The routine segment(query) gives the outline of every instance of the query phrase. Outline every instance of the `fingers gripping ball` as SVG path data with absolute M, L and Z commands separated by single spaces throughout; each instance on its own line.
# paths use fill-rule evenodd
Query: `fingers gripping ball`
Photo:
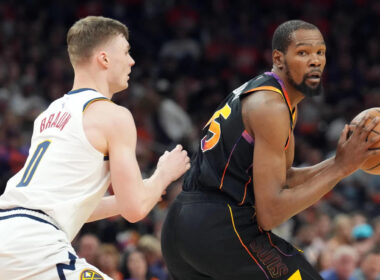
M 380 154 L 370 157 L 363 165 L 362 163 L 361 169 L 366 172 L 372 174 L 380 175 Z M 355 125 L 359 123 L 362 118 L 367 114 L 368 112 L 371 117 L 380 117 L 380 107 L 375 107 L 363 111 L 356 116 L 352 121 L 351 124 Z M 380 123 L 378 123 L 371 131 L 368 136 L 368 140 L 376 136 L 380 135 Z M 370 149 L 380 149 L 380 142 L 377 142 L 370 147 Z M 366 123 L 367 126 L 371 121 L 371 118 L 369 118 Z

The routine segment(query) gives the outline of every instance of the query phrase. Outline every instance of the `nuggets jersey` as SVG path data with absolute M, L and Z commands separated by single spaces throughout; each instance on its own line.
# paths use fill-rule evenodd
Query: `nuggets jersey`
M 83 112 L 90 103 L 99 100 L 109 100 L 98 92 L 91 89 L 80 89 L 69 92 L 62 97 L 51 103 L 49 107 L 37 117 L 34 123 L 33 133 L 29 155 L 23 168 L 8 181 L 4 194 L 0 198 L 0 209 L 8 209 L 14 207 L 21 207 L 41 210 L 51 217 L 56 223 L 67 235 L 71 241 L 95 209 L 110 183 L 109 163 L 105 160 L 105 156 L 94 148 L 87 139 L 83 128 Z
M 296 110 L 291 108 L 288 96 L 282 82 L 277 75 L 271 72 L 267 72 L 252 79 L 233 91 L 221 104 L 206 125 L 202 133 L 201 138 L 200 147 L 192 163 L 191 169 L 187 172 L 183 189 L 186 191 L 216 191 L 223 192 L 235 201 L 239 205 L 247 204 L 254 205 L 254 200 L 252 170 L 253 165 L 254 139 L 245 129 L 242 117 L 241 104 L 242 98 L 256 91 L 264 90 L 277 92 L 281 94 L 289 109 L 292 130 L 296 114 Z M 290 138 L 288 138 L 287 143 L 283 143 L 286 148 Z

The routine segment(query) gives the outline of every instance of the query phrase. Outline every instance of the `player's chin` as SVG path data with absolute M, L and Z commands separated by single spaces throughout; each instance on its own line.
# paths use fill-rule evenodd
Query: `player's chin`
M 321 82 L 321 80 L 319 79 L 307 79 L 306 82 L 307 86 L 312 89 L 314 89 L 318 88 Z
M 128 84 L 122 84 L 124 85 L 119 85 L 113 93 L 118 93 L 123 91 L 127 89 L 128 88 Z
M 129 78 L 128 76 L 124 82 L 125 88 L 125 89 L 129 87 Z
M 129 83 L 127 79 L 125 82 L 124 80 L 121 84 L 120 82 L 119 88 L 120 86 L 120 91 L 122 91 L 128 88 L 129 87 Z

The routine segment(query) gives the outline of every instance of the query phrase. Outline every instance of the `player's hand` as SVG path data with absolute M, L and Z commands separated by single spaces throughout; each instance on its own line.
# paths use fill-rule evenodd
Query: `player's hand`
M 174 149 L 169 152 L 167 151 L 160 157 L 157 166 L 157 170 L 163 178 L 166 186 L 172 182 L 176 180 L 186 172 L 190 167 L 190 160 L 187 154 L 187 151 L 183 149 L 181 145 L 177 145 Z
M 373 118 L 366 114 L 357 125 L 346 125 L 341 133 L 337 148 L 337 150 L 335 158 L 335 162 L 340 165 L 345 176 L 347 176 L 355 171 L 370 157 L 380 153 L 380 150 L 370 150 L 369 148 L 375 143 L 380 142 L 380 135 L 372 138 L 368 140 L 368 137 L 371 131 L 380 121 L 380 117 L 375 117 Z M 367 122 L 371 118 L 373 119 L 367 123 Z

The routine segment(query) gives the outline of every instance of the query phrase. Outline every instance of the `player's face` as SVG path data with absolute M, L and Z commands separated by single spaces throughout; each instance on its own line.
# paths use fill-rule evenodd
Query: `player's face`
M 133 59 L 130 54 L 130 45 L 123 35 L 119 35 L 113 39 L 109 43 L 109 50 L 108 54 L 109 62 L 109 72 L 108 79 L 111 92 L 115 93 L 123 90 L 128 87 L 128 81 L 132 66 L 136 63 Z
M 288 83 L 306 96 L 312 96 L 319 95 L 322 91 L 322 87 L 321 80 L 326 62 L 326 46 L 323 38 L 319 30 L 307 30 L 302 29 L 295 31 L 292 35 L 293 39 L 287 50 L 286 54 L 284 56 L 284 61 Z

